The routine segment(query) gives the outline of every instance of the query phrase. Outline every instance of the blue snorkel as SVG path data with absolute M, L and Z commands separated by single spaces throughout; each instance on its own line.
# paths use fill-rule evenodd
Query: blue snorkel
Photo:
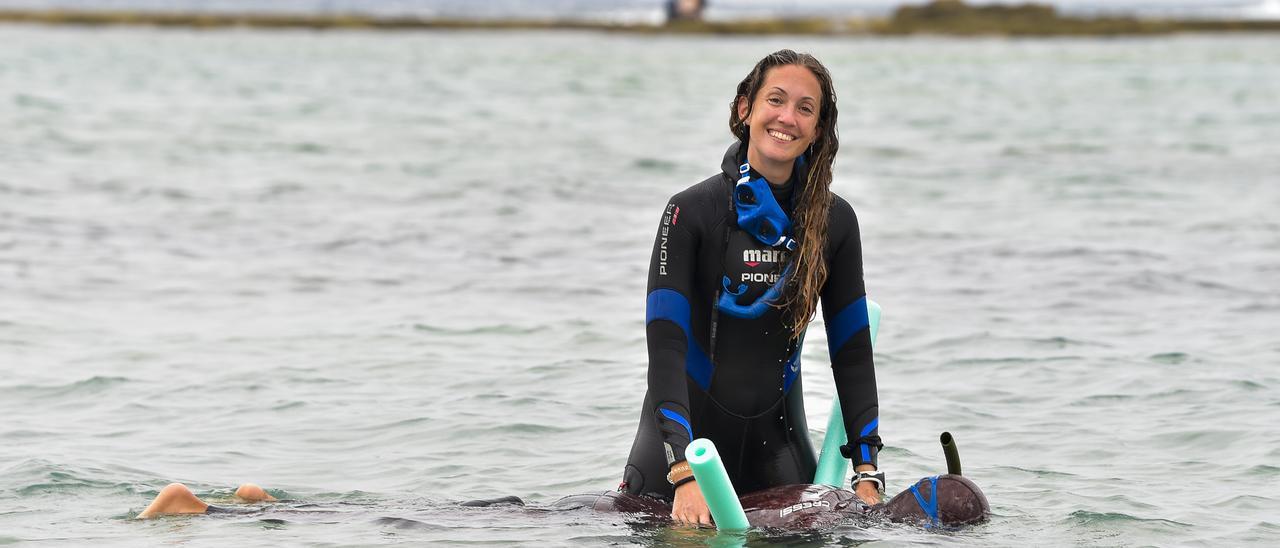
M 745 306 L 737 304 L 736 297 L 744 293 L 747 288 L 745 284 L 739 284 L 735 291 L 730 288 L 730 280 L 727 276 L 722 279 L 723 290 L 717 303 L 717 307 L 721 312 L 733 317 L 747 319 L 759 318 L 770 306 L 780 298 L 787 279 L 792 271 L 792 266 L 788 265 L 784 270 L 778 280 L 770 287 L 753 303 Z
M 738 226 L 752 235 L 761 242 L 772 247 L 794 251 L 797 247 L 797 242 L 790 237 L 792 225 L 791 221 L 775 198 L 767 180 L 763 177 L 750 179 L 750 163 L 744 163 L 739 167 L 740 177 L 734 187 L 734 201 L 737 214 Z M 796 167 L 801 167 L 804 163 L 798 159 Z
M 799 245 L 792 236 L 792 222 L 774 196 L 768 181 L 764 177 L 750 178 L 750 163 L 743 163 L 739 169 L 740 177 L 733 188 L 733 202 L 736 210 L 738 226 L 763 244 L 789 251 L 795 251 Z M 732 286 L 732 282 L 727 276 L 722 279 L 723 290 L 716 304 L 719 311 L 733 317 L 747 319 L 759 318 L 781 295 L 793 268 L 789 263 L 776 282 L 750 305 L 739 305 L 736 298 L 746 292 L 747 285 L 739 283 L 736 288 Z M 795 169 L 803 169 L 805 161 L 803 155 L 796 160 Z

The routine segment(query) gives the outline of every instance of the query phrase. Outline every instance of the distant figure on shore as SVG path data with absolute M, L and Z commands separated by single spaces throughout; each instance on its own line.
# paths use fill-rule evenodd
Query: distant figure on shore
M 702 13 L 706 6 L 706 0 L 667 0 L 667 19 L 668 23 L 678 21 L 699 21 L 702 17 Z

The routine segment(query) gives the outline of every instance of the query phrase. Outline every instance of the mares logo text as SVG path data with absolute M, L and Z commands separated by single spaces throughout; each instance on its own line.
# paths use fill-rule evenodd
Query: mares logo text
M 750 267 L 755 267 L 762 263 L 781 263 L 787 261 L 787 254 L 785 251 L 773 249 L 747 249 L 743 251 L 743 260 L 746 265 Z

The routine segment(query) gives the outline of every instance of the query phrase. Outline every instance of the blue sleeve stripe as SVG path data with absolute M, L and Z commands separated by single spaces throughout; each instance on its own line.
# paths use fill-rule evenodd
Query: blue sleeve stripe
M 847 306 L 833 318 L 829 319 L 826 323 L 830 356 L 833 360 L 839 351 L 856 333 L 869 326 L 869 321 L 866 300 L 864 296 Z
M 655 289 L 648 294 L 646 306 L 646 325 L 654 321 L 663 320 L 671 321 L 680 327 L 685 333 L 687 346 L 685 367 L 687 373 L 704 391 L 709 390 L 713 371 L 713 366 L 709 358 L 693 338 L 690 324 L 691 308 L 687 298 L 674 289 Z
M 878 427 L 878 417 L 876 417 L 861 430 L 860 437 L 865 437 Z M 864 443 L 860 445 L 862 458 L 863 462 L 870 462 L 871 458 L 868 444 Z
M 687 419 L 676 412 L 665 408 L 659 408 L 660 413 L 667 418 L 680 424 L 685 428 L 691 441 L 693 440 L 691 426 Z
M 860 437 L 864 437 L 870 434 L 874 430 L 878 427 L 878 416 L 869 423 L 864 427 L 860 433 Z
M 690 330 L 690 322 L 691 310 L 690 305 L 686 297 L 673 289 L 657 289 L 649 293 L 646 305 L 646 325 L 657 320 L 669 320 L 680 326 L 688 334 Z

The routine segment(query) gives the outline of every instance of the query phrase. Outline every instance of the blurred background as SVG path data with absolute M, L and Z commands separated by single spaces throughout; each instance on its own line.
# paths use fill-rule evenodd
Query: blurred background
M 136 10 L 173 12 L 288 13 L 353 13 L 389 16 L 446 17 L 484 19 L 539 18 L 658 23 L 665 22 L 672 10 L 687 12 L 698 11 L 701 17 L 712 20 L 727 20 L 764 17 L 864 17 L 885 16 L 900 6 L 927 4 L 928 0 L 484 0 L 144 0 L 2 0 L 0 8 L 26 10 Z M 1127 15 L 1147 17 L 1171 17 L 1280 18 L 1280 7 L 1272 0 L 1042 0 L 1036 4 L 1050 5 L 1072 15 Z M 988 0 L 966 0 L 969 5 L 1008 5 L 1025 3 Z
M 937 433 L 955 433 L 968 475 L 984 488 L 996 514 L 990 523 L 951 534 L 865 522 L 809 533 L 753 532 L 752 545 L 1276 545 L 1280 458 L 1280 217 L 1280 45 L 1274 1 L 1061 1 L 1043 5 L 732 0 L 689 6 L 657 1 L 0 1 L 0 544 L 363 545 L 405 543 L 531 544 L 717 544 L 714 533 L 647 526 L 617 516 L 458 508 L 458 500 L 516 494 L 537 508 L 567 494 L 613 489 L 619 481 L 645 389 L 644 297 L 650 247 L 666 198 L 718 171 L 734 87 L 761 57 L 783 47 L 814 53 L 830 69 L 839 95 L 841 147 L 833 189 L 858 211 L 868 293 L 885 307 L 876 361 L 890 493 L 944 468 Z M 171 480 L 223 502 L 238 482 L 255 481 L 294 501 L 251 515 L 131 520 Z M 804 388 L 813 438 L 820 441 L 833 390 L 820 317 L 806 337 Z

